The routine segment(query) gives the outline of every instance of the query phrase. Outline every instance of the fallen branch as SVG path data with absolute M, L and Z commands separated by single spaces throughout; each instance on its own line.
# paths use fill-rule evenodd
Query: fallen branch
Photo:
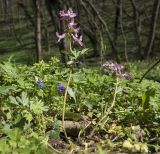
M 140 84 L 142 81 L 146 76 L 154 67 L 160 63 L 160 59 L 154 63 L 144 74 L 141 78 L 139 82 Z

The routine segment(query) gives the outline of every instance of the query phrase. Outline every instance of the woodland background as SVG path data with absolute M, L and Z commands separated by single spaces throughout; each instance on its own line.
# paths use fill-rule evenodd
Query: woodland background
M 66 10 L 71 7 L 78 17 L 77 22 L 81 28 L 81 32 L 83 35 L 83 40 L 86 47 L 91 49 L 89 54 L 82 59 L 92 65 L 98 65 L 103 63 L 109 59 L 113 59 L 119 62 L 124 61 L 142 60 L 155 58 L 159 58 L 160 42 L 160 19 L 159 9 L 160 5 L 160 0 L 116 0 L 62 0 L 0 0 L 0 62 L 11 56 L 14 61 L 22 63 L 30 64 L 41 59 L 48 60 L 52 56 L 58 56 L 65 64 L 65 42 L 57 43 L 57 38 L 55 34 L 57 32 L 63 32 L 64 28 L 64 24 L 62 20 L 59 20 L 58 12 L 63 9 Z

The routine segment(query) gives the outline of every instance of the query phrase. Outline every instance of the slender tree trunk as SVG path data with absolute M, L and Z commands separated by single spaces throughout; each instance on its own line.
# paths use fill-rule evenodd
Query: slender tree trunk
M 95 16 L 96 18 L 95 12 L 93 10 L 89 10 L 87 6 L 85 5 L 83 1 L 80 1 L 80 3 L 83 7 L 86 12 L 89 26 L 89 32 L 84 25 L 81 26 L 86 28 L 84 29 L 83 27 L 83 29 L 88 37 L 89 37 L 91 43 L 93 48 L 93 55 L 91 56 L 95 57 L 100 56 L 100 47 L 99 49 L 100 45 L 100 38 L 98 38 L 97 33 L 101 34 L 100 33 L 100 32 Z M 99 37 L 101 37 L 100 34 Z
M 35 13 L 36 21 L 35 33 L 36 41 L 36 60 L 38 61 L 42 59 L 42 45 L 41 38 L 42 40 L 41 31 L 41 16 L 40 12 L 42 12 L 40 10 L 41 4 L 40 0 L 35 0 L 35 5 L 36 9 Z
M 127 40 L 124 32 L 123 21 L 123 10 L 122 12 L 123 9 L 122 2 L 123 1 L 119 0 L 120 2 L 119 1 L 120 11 L 120 25 L 123 41 L 124 39 L 124 53 L 126 62 L 128 62 L 128 58 L 127 45 Z
M 114 32 L 114 40 L 116 46 L 117 44 L 118 32 L 120 20 L 120 6 L 119 8 L 121 1 L 122 0 L 116 0 L 116 11 L 115 15 L 116 13 L 115 19 Z
M 138 46 L 138 56 L 140 54 L 141 59 L 143 56 L 142 46 L 141 31 L 141 25 L 140 14 L 139 14 L 135 0 L 130 0 L 132 5 L 134 18 L 135 22 L 135 31 L 136 39 Z
M 51 21 L 53 25 L 55 31 L 62 32 L 64 31 L 64 25 L 62 21 L 59 22 L 59 19 L 57 15 L 59 11 L 60 10 L 62 9 L 61 2 L 58 0 L 53 1 L 51 0 L 45 0 L 46 7 L 51 19 Z M 65 59 L 67 59 L 65 53 L 64 54 L 65 48 L 64 40 L 63 42 L 62 40 L 59 44 L 59 48 L 61 56 L 61 59 L 62 63 L 66 64 L 67 60 Z
M 21 46 L 22 48 L 23 44 L 20 38 L 19 37 L 15 27 L 14 16 L 14 11 L 12 7 L 11 6 L 10 13 L 10 18 L 12 21 L 10 24 L 10 28 L 12 32 L 12 34 L 19 45 L 20 46 Z
M 120 62 L 120 60 L 117 49 L 113 41 L 113 39 L 110 32 L 107 24 L 103 19 L 92 3 L 88 0 L 85 0 L 86 3 L 89 4 L 89 5 L 93 10 L 95 13 L 95 14 L 97 17 L 100 23 L 104 26 L 106 33 L 108 37 L 108 39 L 110 43 L 112 50 L 113 57 L 115 58 L 117 62 Z
M 8 0 L 4 0 L 4 7 L 5 5 L 4 9 L 6 9 L 4 11 L 7 16 L 9 12 L 9 10 L 8 12 L 9 8 L 9 4 Z
M 147 57 L 145 58 L 149 58 L 150 54 L 151 54 L 154 42 L 156 31 L 156 27 L 158 19 L 159 10 L 160 6 L 160 0 L 155 0 L 154 3 L 153 7 L 152 16 L 150 24 L 150 31 L 147 43 L 145 48 L 144 53 Z
M 35 27 L 35 23 L 34 20 L 30 14 L 26 6 L 24 6 L 26 5 L 21 2 L 20 3 L 19 1 L 18 6 L 21 7 L 24 12 L 25 15 L 28 19 L 33 27 Z
M 43 8 L 41 8 L 41 19 L 42 23 L 43 27 L 42 25 L 43 29 L 41 30 L 43 30 L 42 35 L 43 40 L 44 39 L 45 45 L 45 49 L 47 52 L 49 56 L 51 54 L 50 47 L 50 38 L 49 31 L 47 23 L 47 19 L 44 15 L 45 13 L 45 9 Z
M 45 4 L 48 12 L 51 19 L 51 21 L 53 25 L 54 28 L 55 26 L 55 29 L 58 29 L 58 26 L 56 17 L 56 13 L 58 13 L 58 10 L 54 8 L 58 5 L 57 2 L 58 1 L 45 0 Z

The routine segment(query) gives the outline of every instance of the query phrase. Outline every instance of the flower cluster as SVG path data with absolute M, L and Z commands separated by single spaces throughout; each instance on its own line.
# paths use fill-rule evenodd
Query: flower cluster
M 40 89 L 43 89 L 45 86 L 43 82 L 41 82 L 43 81 L 39 79 L 38 78 L 37 83 Z
M 83 46 L 82 37 L 83 36 L 78 34 L 80 30 L 80 29 L 81 28 L 77 27 L 77 23 L 75 22 L 76 12 L 75 14 L 71 8 L 70 8 L 66 11 L 63 10 L 59 12 L 59 15 L 61 19 L 67 22 L 67 26 L 65 32 L 61 33 L 61 34 L 57 32 L 56 31 L 56 35 L 58 38 L 58 42 L 62 41 L 61 40 L 66 38 L 67 37 L 72 38 L 74 42 L 76 42 L 81 46 Z
M 111 61 L 108 62 L 102 65 L 104 66 L 102 66 L 103 68 L 104 73 L 110 73 L 114 74 L 118 77 L 122 77 L 121 78 L 123 77 L 127 79 L 130 79 L 131 77 L 131 75 L 129 73 L 125 72 L 124 67 L 122 64 L 114 63 Z
M 57 88 L 60 93 L 63 93 L 65 90 L 65 88 L 63 84 L 62 83 L 58 85 Z

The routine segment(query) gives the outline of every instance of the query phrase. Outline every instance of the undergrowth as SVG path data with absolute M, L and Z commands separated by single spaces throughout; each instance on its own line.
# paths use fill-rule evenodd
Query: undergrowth
M 65 141 L 62 126 L 62 118 L 64 95 L 68 80 L 68 74 L 70 69 L 63 66 L 58 59 L 52 58 L 48 64 L 42 61 L 31 66 L 19 65 L 8 62 L 4 62 L 0 64 L 0 122 L 0 153 L 64 153 L 68 152 L 89 153 L 93 152 L 101 154 L 107 151 L 111 153 L 114 151 L 118 152 L 137 153 L 151 153 L 160 151 L 160 138 L 159 140 L 160 129 L 159 125 L 160 121 L 160 84 L 152 80 L 145 79 L 139 84 L 140 74 L 133 73 L 131 79 L 119 78 L 117 84 L 117 78 L 109 73 L 105 74 L 99 68 L 89 69 L 84 67 L 80 68 L 73 68 L 69 86 L 67 92 L 65 115 L 65 122 L 70 121 L 70 126 L 65 125 L 72 129 L 71 133 L 67 132 L 69 137 L 69 143 Z M 78 123 L 76 131 L 72 126 Z M 63 142 L 63 146 L 58 146 L 60 141 Z M 128 66 L 128 71 L 134 72 L 133 67 L 131 71 Z M 78 128 L 78 133 L 76 133 Z

